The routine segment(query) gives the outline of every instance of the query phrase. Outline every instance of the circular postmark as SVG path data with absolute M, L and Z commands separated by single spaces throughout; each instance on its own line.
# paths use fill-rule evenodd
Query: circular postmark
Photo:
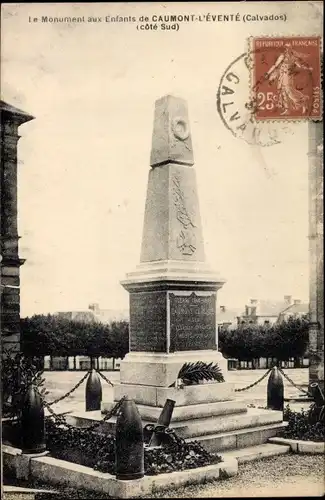
M 272 67 L 274 56 L 271 52 L 264 49 L 243 53 L 238 57 L 227 67 L 222 76 L 217 93 L 217 110 L 225 127 L 236 137 L 245 140 L 248 144 L 263 146 L 270 146 L 280 143 L 282 134 L 293 133 L 287 121 L 290 117 L 283 116 L 283 120 L 279 119 L 279 109 L 284 103 L 279 101 L 281 94 L 277 91 L 276 82 L 272 81 L 270 73 L 262 67 L 257 75 L 254 65 L 257 59 L 268 67 Z M 311 71 L 302 71 L 298 83 L 294 90 L 296 94 L 311 96 L 305 111 L 305 118 L 309 118 L 312 108 L 312 91 L 314 83 Z M 289 73 L 289 77 L 294 77 L 295 73 Z M 259 118 L 265 112 L 264 119 Z M 297 71 L 292 67 L 291 72 Z

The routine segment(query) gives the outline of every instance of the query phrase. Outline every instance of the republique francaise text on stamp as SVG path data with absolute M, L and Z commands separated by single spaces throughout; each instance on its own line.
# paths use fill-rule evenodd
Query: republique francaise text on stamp
M 251 72 L 252 99 L 254 103 L 255 115 L 256 120 L 307 119 L 321 120 L 322 116 L 321 89 L 321 37 L 296 37 L 255 37 L 250 39 Z

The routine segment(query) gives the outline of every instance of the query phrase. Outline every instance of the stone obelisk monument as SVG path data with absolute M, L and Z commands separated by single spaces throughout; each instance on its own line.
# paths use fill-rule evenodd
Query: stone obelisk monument
M 200 215 L 190 129 L 186 102 L 182 99 L 167 95 L 156 101 L 155 109 L 149 177 L 148 182 L 140 263 L 134 272 L 129 273 L 122 284 L 130 295 L 130 351 L 121 364 L 120 385 L 116 387 L 115 401 L 126 393 L 138 403 L 153 406 L 163 406 L 166 397 L 170 397 L 170 385 L 175 382 L 179 371 L 185 362 L 201 361 L 218 363 L 226 379 L 227 363 L 217 348 L 216 309 L 216 294 L 224 283 L 206 264 Z
M 120 383 L 114 385 L 114 400 L 118 401 L 125 395 L 135 401 L 144 424 L 156 422 L 167 399 L 175 400 L 175 404 L 170 425 L 180 437 L 200 440 L 209 451 L 217 451 L 264 443 L 282 428 L 282 411 L 247 408 L 245 401 L 235 399 L 234 384 L 227 382 L 227 362 L 217 349 L 216 308 L 216 294 L 225 282 L 210 269 L 205 259 L 190 130 L 186 101 L 172 96 L 164 96 L 156 102 L 151 155 L 140 262 L 135 271 L 128 274 L 122 284 L 130 294 L 130 351 L 121 363 L 120 374 Z M 209 381 L 200 384 L 175 387 L 175 382 L 184 363 L 198 361 L 218 363 L 226 382 Z M 112 408 L 113 402 L 104 405 L 106 411 Z M 115 422 L 113 417 L 111 424 L 114 429 Z

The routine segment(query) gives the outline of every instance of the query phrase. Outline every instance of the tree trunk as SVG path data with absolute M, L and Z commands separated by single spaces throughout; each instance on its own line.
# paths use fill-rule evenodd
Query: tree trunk
M 115 369 L 115 357 L 113 357 L 113 361 L 112 368 L 114 372 Z

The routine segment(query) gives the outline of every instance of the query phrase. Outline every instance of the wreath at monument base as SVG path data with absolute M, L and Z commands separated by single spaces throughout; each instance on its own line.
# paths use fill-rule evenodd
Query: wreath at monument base
M 220 368 L 217 363 L 213 364 L 213 362 L 209 363 L 210 364 L 200 361 L 196 361 L 198 362 L 185 363 L 180 370 L 177 376 L 176 381 L 169 387 L 176 387 L 180 388 L 185 386 L 194 385 L 200 384 L 206 381 L 225 382 L 222 372 Z

